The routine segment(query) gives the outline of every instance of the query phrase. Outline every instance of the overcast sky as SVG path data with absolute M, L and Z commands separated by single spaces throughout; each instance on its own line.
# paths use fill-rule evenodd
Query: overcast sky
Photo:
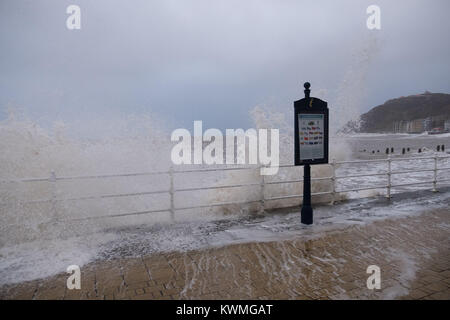
M 0 0 L 0 111 L 5 111 L 8 106 L 19 106 L 31 116 L 66 120 L 75 117 L 101 118 L 116 115 L 155 113 L 172 126 L 192 126 L 192 120 L 203 120 L 207 127 L 232 128 L 252 126 L 247 112 L 256 105 L 264 105 L 292 112 L 292 101 L 303 97 L 303 81 L 312 82 L 312 95 L 329 100 L 331 108 L 346 108 L 338 104 L 354 103 L 363 112 L 391 98 L 428 91 L 450 93 L 450 0 L 363 1 L 241 0 L 120 0 L 58 0 Z M 66 6 L 77 3 L 81 9 L 81 30 L 67 30 L 66 25 Z M 381 7 L 381 30 L 368 30 L 366 9 L 372 3 Z

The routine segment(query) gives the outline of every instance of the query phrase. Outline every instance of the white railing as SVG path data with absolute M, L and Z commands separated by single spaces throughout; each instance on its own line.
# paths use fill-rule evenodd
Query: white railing
M 55 203 L 62 201 L 74 201 L 148 195 L 159 194 L 168 194 L 170 198 L 170 207 L 163 209 L 149 210 L 83 218 L 73 220 L 95 219 L 147 214 L 159 212 L 169 212 L 172 219 L 175 217 L 176 211 L 201 208 L 226 206 L 227 205 L 242 205 L 256 203 L 260 204 L 261 210 L 265 209 L 266 202 L 270 201 L 287 199 L 302 198 L 303 194 L 295 194 L 272 197 L 265 197 L 265 186 L 272 185 L 294 183 L 301 183 L 304 179 L 293 179 L 278 181 L 267 181 L 262 174 L 259 182 L 214 186 L 177 188 L 174 183 L 174 177 L 179 174 L 235 170 L 260 170 L 260 166 L 246 167 L 206 168 L 197 169 L 177 170 L 171 168 L 167 171 L 98 175 L 74 176 L 58 177 L 53 171 L 48 178 L 31 178 L 16 180 L 0 180 L 0 183 L 19 183 L 48 182 L 52 183 L 52 198 L 20 202 L 28 204 L 47 202 L 52 204 L 55 209 Z M 436 155 L 428 157 L 394 158 L 367 160 L 339 161 L 332 160 L 329 165 L 331 169 L 331 176 L 325 177 L 312 177 L 311 181 L 331 181 L 331 191 L 316 192 L 311 194 L 312 196 L 331 195 L 331 204 L 336 203 L 336 198 L 338 194 L 367 190 L 386 189 L 386 198 L 390 199 L 392 189 L 407 186 L 431 184 L 431 190 L 436 192 L 438 183 L 450 181 L 450 178 L 439 179 L 438 173 L 450 169 L 450 167 L 439 167 L 439 160 L 450 158 L 450 156 L 441 156 Z M 167 175 L 169 179 L 169 189 L 129 193 L 119 193 L 56 199 L 56 185 L 59 181 L 91 179 L 100 179 L 116 177 L 150 176 Z M 233 188 L 248 187 L 251 186 L 260 187 L 260 199 L 240 202 L 235 201 L 211 203 L 206 204 L 180 207 L 175 206 L 175 195 L 182 192 Z M 335 174 L 337 165 L 369 163 L 383 163 L 387 164 L 387 170 L 383 172 L 340 176 Z M 387 176 L 387 185 L 380 185 L 338 190 L 338 181 L 343 179 L 367 177 L 372 176 Z M 434 159 L 433 169 L 420 169 L 397 171 L 392 171 L 392 161 L 414 161 L 426 159 Z M 392 184 L 392 176 L 399 174 L 419 173 L 417 172 L 433 172 L 433 180 L 396 184 Z M 294 165 L 281 165 L 280 168 L 294 168 Z

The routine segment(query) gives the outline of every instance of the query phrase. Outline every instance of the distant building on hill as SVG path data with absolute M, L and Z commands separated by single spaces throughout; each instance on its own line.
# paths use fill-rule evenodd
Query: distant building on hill
M 449 119 L 445 121 L 444 124 L 444 129 L 446 132 L 450 132 L 450 119 Z
M 394 121 L 393 126 L 393 133 L 420 133 L 432 131 L 433 129 L 437 129 L 441 131 L 450 131 L 450 120 L 447 115 L 436 116 L 428 117 L 424 119 L 416 119 L 408 121 L 402 120 L 398 121 Z
M 406 127 L 407 121 L 401 120 L 399 121 L 394 121 L 393 126 L 393 132 L 396 133 L 405 133 L 406 131 Z
M 424 129 L 425 131 L 429 131 L 433 129 L 433 125 L 431 117 L 427 117 L 429 118 L 424 119 Z
M 353 130 L 358 132 L 375 133 L 402 132 L 400 133 L 415 132 L 422 132 L 429 131 L 435 128 L 442 128 L 443 131 L 445 120 L 450 120 L 450 94 L 425 92 L 426 93 L 397 98 L 388 100 L 384 103 L 373 108 L 361 115 L 359 130 Z M 349 122 L 348 126 L 350 130 L 354 128 Z
M 409 121 L 408 124 L 409 126 L 407 132 L 410 133 L 421 133 L 425 131 L 424 122 L 425 124 L 425 119 L 414 119 L 416 120 Z

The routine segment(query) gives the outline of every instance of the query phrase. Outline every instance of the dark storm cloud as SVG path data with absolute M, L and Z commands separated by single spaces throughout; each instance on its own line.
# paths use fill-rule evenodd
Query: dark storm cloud
M 450 9 L 448 1 L 296 1 L 221 1 L 217 0 L 177 1 L 80 1 L 23 1 L 3 0 L 0 5 L 0 40 L 2 44 L 0 55 L 0 107 L 4 110 L 8 104 L 22 106 L 37 116 L 52 116 L 67 118 L 81 114 L 100 117 L 113 113 L 141 113 L 151 109 L 177 124 L 189 125 L 194 119 L 203 119 L 209 127 L 231 127 L 248 126 L 248 110 L 257 104 L 272 103 L 283 109 L 290 109 L 292 100 L 302 97 L 301 82 L 311 80 L 314 89 L 327 89 L 327 99 L 339 101 L 338 95 L 351 95 L 353 90 L 364 91 L 358 103 L 363 111 L 390 98 L 425 91 L 450 92 L 449 36 L 450 24 L 446 17 Z M 371 4 L 380 5 L 382 15 L 382 30 L 369 32 L 366 27 L 366 7 Z M 66 27 L 66 7 L 70 4 L 80 5 L 82 14 L 82 30 L 69 31 Z

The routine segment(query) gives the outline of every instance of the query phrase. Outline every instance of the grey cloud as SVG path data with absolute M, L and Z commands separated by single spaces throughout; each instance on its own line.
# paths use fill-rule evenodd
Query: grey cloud
M 446 17 L 450 8 L 449 1 L 375 1 L 382 10 L 382 31 L 370 31 L 365 27 L 366 15 L 365 10 L 373 1 L 239 1 L 235 0 L 139 1 L 82 0 L 62 1 L 23 1 L 3 0 L 0 5 L 0 40 L 2 44 L 0 64 L 0 108 L 5 109 L 8 103 L 22 105 L 36 115 L 51 114 L 64 119 L 83 112 L 85 116 L 115 113 L 138 113 L 152 110 L 178 125 L 187 125 L 197 119 L 202 119 L 211 127 L 249 127 L 248 110 L 254 106 L 269 101 L 283 110 L 292 110 L 291 102 L 302 96 L 301 83 L 307 79 L 313 83 L 312 90 L 326 89 L 331 103 L 338 103 L 339 94 L 351 95 L 354 86 L 344 87 L 343 79 L 350 81 L 347 70 L 358 67 L 356 62 L 375 36 L 377 47 L 367 64 L 364 77 L 355 77 L 355 81 L 365 80 L 360 87 L 365 91 L 359 103 L 362 111 L 393 97 L 429 90 L 449 92 L 450 48 L 448 38 L 450 23 Z M 65 28 L 65 8 L 70 4 L 78 4 L 82 10 L 82 30 L 70 31 Z

